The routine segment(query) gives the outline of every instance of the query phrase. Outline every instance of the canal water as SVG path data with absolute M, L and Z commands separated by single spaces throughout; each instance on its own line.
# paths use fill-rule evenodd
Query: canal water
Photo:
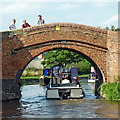
M 118 118 L 118 108 L 120 104 L 120 103 L 116 102 L 111 102 L 105 101 L 98 99 L 97 100 L 95 95 L 94 97 L 94 84 L 92 83 L 88 83 L 87 80 L 81 80 L 81 85 L 84 91 L 85 91 L 86 97 L 82 99 L 78 99 L 62 100 L 46 100 L 45 96 L 46 88 L 38 85 L 26 85 L 21 87 L 21 90 L 22 96 L 20 100 L 5 101 L 1 104 L 3 105 L 2 111 L 3 113 L 2 114 L 4 119 L 9 118 L 12 120 L 12 118 L 19 120 L 22 118 L 66 118 Z

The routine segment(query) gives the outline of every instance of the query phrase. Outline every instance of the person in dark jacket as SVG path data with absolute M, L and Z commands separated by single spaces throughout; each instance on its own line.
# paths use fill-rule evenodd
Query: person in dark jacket
M 57 62 L 56 60 L 54 63 L 55 64 L 52 68 L 52 72 L 51 70 L 53 79 L 52 83 L 54 84 L 58 84 L 59 83 L 60 85 L 61 72 L 60 68 Z
M 74 65 L 73 64 L 70 70 L 71 74 L 71 78 L 72 82 L 78 75 L 78 72 L 77 67 L 76 69 Z
M 24 25 L 23 23 L 22 28 L 32 27 L 27 23 L 26 24 L 26 20 L 23 20 Z

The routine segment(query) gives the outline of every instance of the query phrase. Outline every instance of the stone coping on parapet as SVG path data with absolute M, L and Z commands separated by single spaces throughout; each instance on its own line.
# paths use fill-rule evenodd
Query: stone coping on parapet
M 86 25 L 71 23 L 49 23 L 47 24 L 39 25 L 31 27 L 27 28 L 29 29 L 24 29 L 24 32 L 29 32 L 34 31 L 39 29 L 48 28 L 53 28 L 57 26 L 63 27 L 67 27 L 79 29 L 83 29 L 90 30 L 103 33 L 104 34 L 108 33 L 107 32 L 107 30 L 105 29 L 101 29 L 103 28 L 95 27 Z
M 2 38 L 10 37 L 10 36 L 23 34 L 23 29 L 17 29 L 13 30 L 0 32 L 1 35 L 2 33 Z
M 91 31 L 98 32 L 103 34 L 107 34 L 107 32 L 108 30 L 97 27 L 95 27 L 86 25 L 71 23 L 46 23 L 48 24 L 38 25 L 22 29 L 18 29 L 7 31 L 1 31 L 0 34 L 2 34 L 2 38 L 3 38 L 15 35 L 20 35 L 24 33 L 25 32 L 30 32 L 41 29 L 52 28 L 56 28 L 56 26 L 63 27 L 74 28 L 79 29 L 83 29 Z

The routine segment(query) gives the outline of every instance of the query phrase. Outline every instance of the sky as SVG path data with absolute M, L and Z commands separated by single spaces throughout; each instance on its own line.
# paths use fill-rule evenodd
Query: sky
M 104 28 L 108 26 L 109 28 L 112 24 L 113 25 L 117 28 L 118 28 L 118 1 L 120 0 L 75 0 L 72 2 L 73 0 L 0 0 L 0 31 L 7 31 L 9 30 L 9 26 L 12 22 L 13 19 L 16 19 L 16 25 L 17 29 L 22 28 L 23 21 L 24 19 L 32 26 L 33 26 L 37 25 L 38 17 L 38 15 L 42 15 L 42 16 L 45 21 L 45 23 L 56 23 L 61 22 L 70 23 L 74 23 L 98 27 Z

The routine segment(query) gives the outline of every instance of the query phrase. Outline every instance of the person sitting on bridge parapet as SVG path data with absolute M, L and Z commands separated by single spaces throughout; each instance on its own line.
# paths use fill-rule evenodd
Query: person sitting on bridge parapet
M 15 22 L 16 24 L 16 20 L 14 19 L 13 18 L 13 22 L 9 27 L 9 29 L 12 30 L 16 29 Z
M 24 25 L 23 23 L 22 28 L 32 27 L 27 23 L 26 24 L 26 20 L 23 20 Z
M 45 22 L 46 21 L 42 20 L 42 16 L 40 15 L 38 15 L 39 20 L 38 20 L 37 24 L 40 25 L 45 24 Z

